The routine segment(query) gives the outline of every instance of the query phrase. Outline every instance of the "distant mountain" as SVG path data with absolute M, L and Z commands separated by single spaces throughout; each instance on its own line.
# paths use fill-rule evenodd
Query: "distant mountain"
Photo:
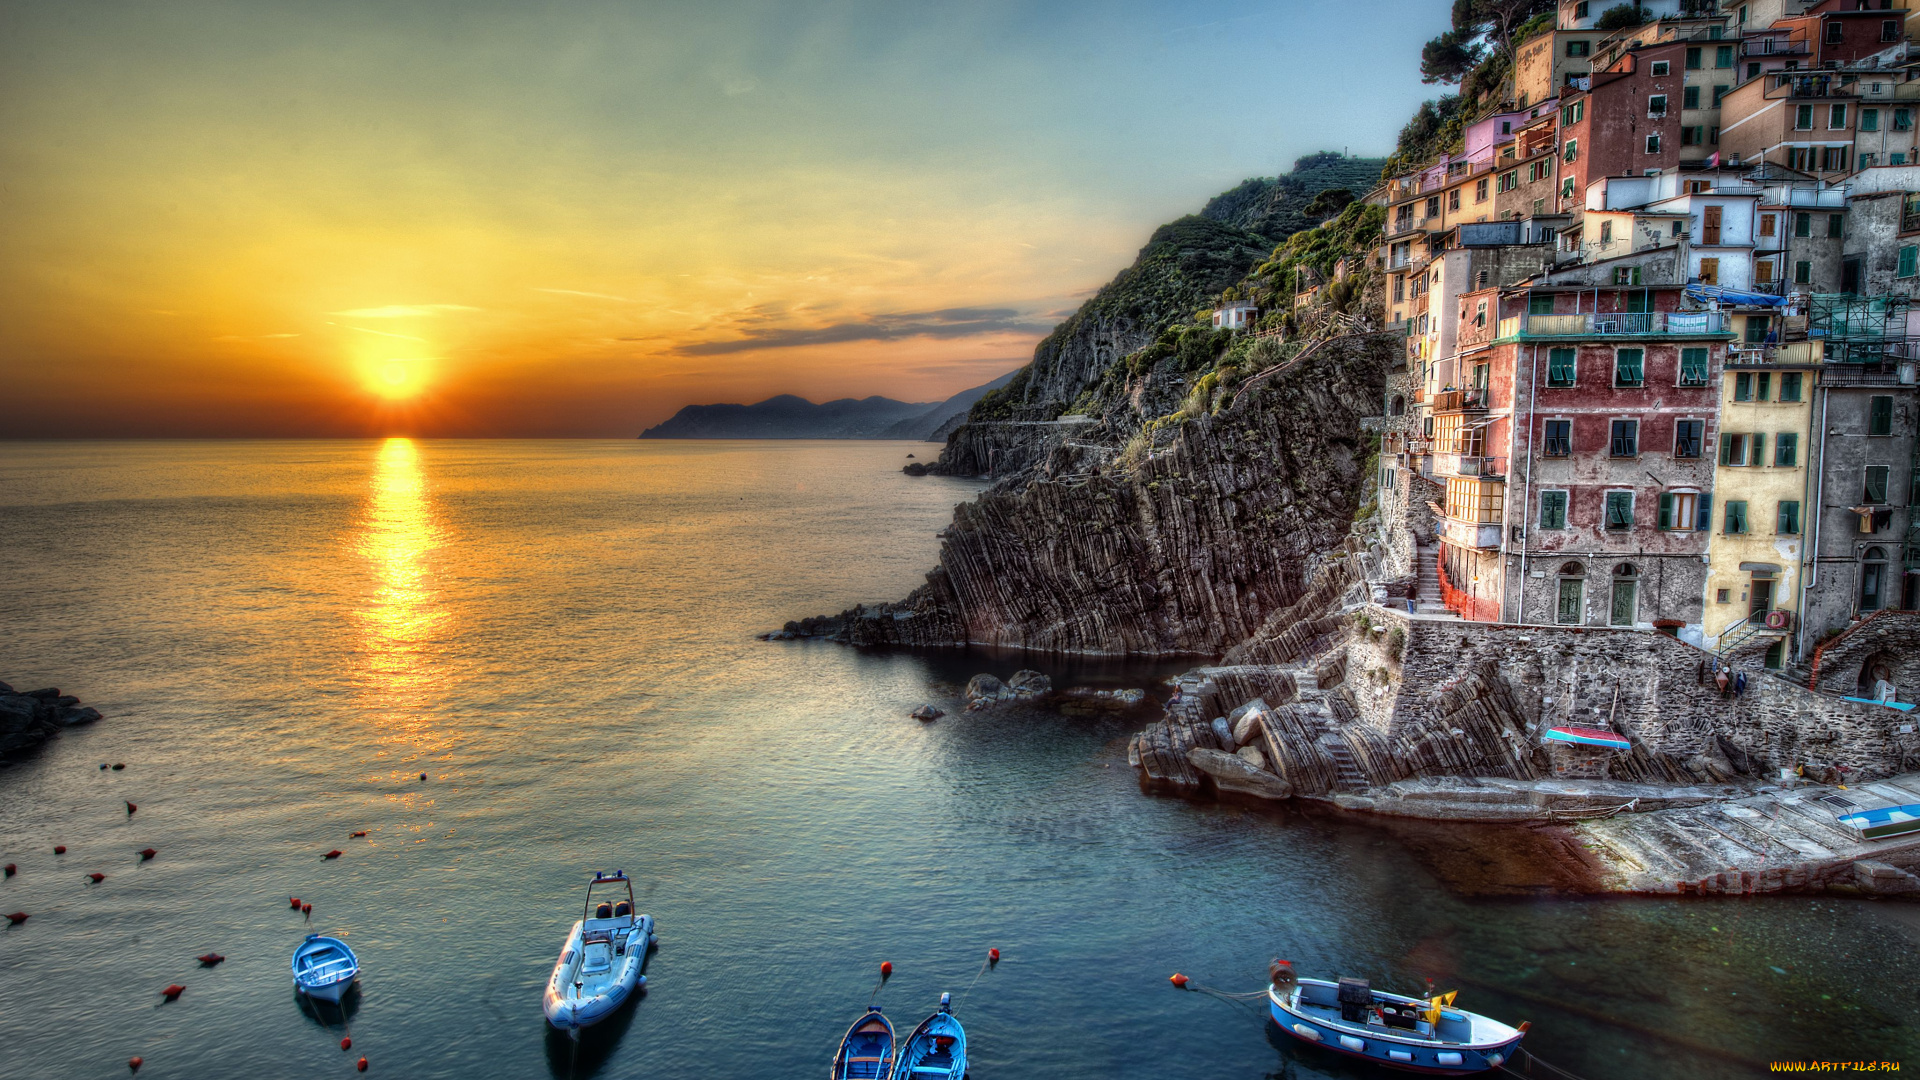
M 779 395 L 755 404 L 688 405 L 666 421 L 641 433 L 642 439 L 874 439 L 927 440 L 951 420 L 963 416 L 983 394 L 1008 382 L 1012 373 L 987 384 L 964 391 L 940 403 L 910 403 L 879 396 L 862 399 L 843 399 L 817 404 L 795 395 Z

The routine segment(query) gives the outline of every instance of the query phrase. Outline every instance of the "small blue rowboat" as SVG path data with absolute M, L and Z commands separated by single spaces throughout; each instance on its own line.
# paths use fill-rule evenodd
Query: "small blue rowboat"
M 357 957 L 343 941 L 333 937 L 314 934 L 307 936 L 294 952 L 291 963 L 294 984 L 297 992 L 313 999 L 337 1003 L 357 980 L 360 969 Z
M 1580 726 L 1551 727 L 1544 736 L 1545 740 L 1624 751 L 1632 749 L 1629 740 L 1615 733 L 1603 729 Z
M 1313 979 L 1292 979 L 1290 970 L 1284 979 L 1269 988 L 1271 1018 L 1284 1030 L 1302 1041 L 1399 1071 L 1448 1076 L 1470 1075 L 1498 1068 L 1512 1056 L 1527 1027 L 1517 1028 L 1450 1006 L 1451 994 L 1431 1001 L 1371 990 L 1366 980 L 1344 979 L 1338 983 Z
M 834 1061 L 831 1076 L 832 1080 L 891 1080 L 894 1074 L 895 1056 L 895 1031 L 879 1006 L 869 1006 L 867 1012 L 851 1026 L 842 1041 Z
M 938 1011 L 921 1023 L 907 1039 L 899 1055 L 897 1080 L 963 1080 L 967 1073 L 966 1040 L 964 1029 L 951 1012 L 950 994 L 942 993 Z
M 1842 824 L 1858 831 L 1863 839 L 1879 839 L 1920 831 L 1920 804 L 1904 804 L 1895 806 L 1879 807 L 1860 810 L 1838 816 L 1837 820 Z

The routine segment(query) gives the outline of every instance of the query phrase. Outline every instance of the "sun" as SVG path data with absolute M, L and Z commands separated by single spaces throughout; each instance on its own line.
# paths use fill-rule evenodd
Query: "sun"
M 374 364 L 371 374 L 370 389 L 379 396 L 394 401 L 415 397 L 424 389 L 426 372 L 422 361 L 407 359 L 390 359 Z

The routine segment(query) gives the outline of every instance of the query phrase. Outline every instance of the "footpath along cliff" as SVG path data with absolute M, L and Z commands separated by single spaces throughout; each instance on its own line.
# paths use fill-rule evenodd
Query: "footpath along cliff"
M 1382 500 L 1379 434 L 1407 420 L 1386 415 L 1385 401 L 1411 391 L 1402 334 L 1383 330 L 1380 279 L 1369 265 L 1382 214 L 1334 189 L 1287 189 L 1323 219 L 1269 247 L 1246 208 L 1282 189 L 1272 180 L 1156 232 L 1138 260 L 1037 347 L 1033 363 L 975 405 L 930 471 L 993 477 L 995 486 L 957 510 L 927 583 L 904 600 L 791 622 L 768 638 L 824 637 L 860 646 L 1000 646 L 1053 654 L 1188 655 L 1210 662 L 1179 677 L 1163 715 L 1132 740 L 1128 755 L 1147 790 L 1187 796 L 1302 801 L 1342 810 L 1446 823 L 1457 849 L 1486 848 L 1485 825 L 1523 825 L 1539 860 L 1508 891 L 1744 892 L 1823 887 L 1920 894 L 1920 840 L 1868 842 L 1833 822 L 1839 785 L 1882 802 L 1920 802 L 1920 739 L 1904 713 L 1814 690 L 1747 663 L 1745 682 L 1722 688 L 1711 655 L 1665 634 L 1612 628 L 1515 626 L 1465 622 L 1426 599 L 1421 548 L 1434 540 L 1434 483 L 1400 468 Z M 1894 656 L 1900 698 L 1920 697 L 1920 613 L 1885 612 L 1827 645 L 1826 685 L 1852 687 L 1861 666 Z M 1550 726 L 1603 726 L 1626 737 L 1627 751 L 1599 751 L 1544 739 Z M 1214 314 L 1245 305 L 1257 318 L 1242 329 L 1216 328 Z

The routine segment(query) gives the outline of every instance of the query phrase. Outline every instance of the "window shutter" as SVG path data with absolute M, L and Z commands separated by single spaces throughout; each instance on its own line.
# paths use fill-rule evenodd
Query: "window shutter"
M 1766 437 L 1765 433 L 1755 433 L 1752 437 L 1751 455 L 1749 459 L 1752 465 L 1757 467 L 1765 465 L 1764 452 Z
M 1659 497 L 1658 522 L 1658 528 L 1662 530 L 1670 530 L 1673 526 L 1673 497 L 1671 493 L 1662 492 Z
M 1699 498 L 1696 520 L 1696 529 L 1704 531 L 1710 529 L 1712 512 L 1712 498 L 1710 493 L 1702 493 Z

